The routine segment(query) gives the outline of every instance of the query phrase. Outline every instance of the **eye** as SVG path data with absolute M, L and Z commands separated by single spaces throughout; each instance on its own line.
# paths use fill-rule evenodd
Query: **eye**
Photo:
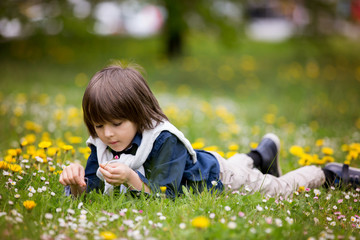
M 104 126 L 100 124 L 99 125 L 95 125 L 95 128 L 102 128 Z
M 115 126 L 119 126 L 123 123 L 121 122 L 116 122 L 112 124 Z

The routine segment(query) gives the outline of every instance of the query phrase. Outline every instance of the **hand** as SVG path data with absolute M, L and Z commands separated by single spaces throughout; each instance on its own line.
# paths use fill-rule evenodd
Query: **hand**
M 122 184 L 128 184 L 128 182 L 129 178 L 133 171 L 127 165 L 120 163 L 116 162 L 114 163 L 104 164 L 100 164 L 100 168 L 99 169 L 103 176 L 106 181 L 110 184 L 116 186 L 118 186 Z
M 70 186 L 72 195 L 76 195 L 80 194 L 85 191 L 86 187 L 86 183 L 84 179 L 85 174 L 85 170 L 84 169 L 80 164 L 74 163 L 64 168 L 60 176 L 59 182 L 63 185 L 66 186 Z

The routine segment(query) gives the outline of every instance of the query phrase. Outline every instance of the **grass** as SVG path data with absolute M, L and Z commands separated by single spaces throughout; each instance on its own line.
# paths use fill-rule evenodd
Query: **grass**
M 275 44 L 259 43 L 243 40 L 240 46 L 232 49 L 221 48 L 210 36 L 196 35 L 189 39 L 187 52 L 183 58 L 172 61 L 167 60 L 159 51 L 159 39 L 137 40 L 117 38 L 94 38 L 87 41 L 70 41 L 54 38 L 42 39 L 41 45 L 23 41 L 3 44 L 4 55 L 0 58 L 2 73 L 0 84 L 1 94 L 0 143 L 0 235 L 2 239 L 120 239 L 124 238 L 131 239 L 257 239 L 261 238 L 280 239 L 320 239 L 335 238 L 356 239 L 360 237 L 359 189 L 299 189 L 291 199 L 269 198 L 258 193 L 252 194 L 244 190 L 220 194 L 202 193 L 188 193 L 176 199 L 134 197 L 127 195 L 105 196 L 94 192 L 76 200 L 63 195 L 63 188 L 58 182 L 58 174 L 63 164 L 78 161 L 85 164 L 88 151 L 83 145 L 88 135 L 82 123 L 80 103 L 85 86 L 90 77 L 111 59 L 133 60 L 145 68 L 148 81 L 164 110 L 173 123 L 182 130 L 192 143 L 202 148 L 215 150 L 228 157 L 235 151 L 246 152 L 260 141 L 265 132 L 275 132 L 281 139 L 280 161 L 285 173 L 308 163 L 323 165 L 320 160 L 331 157 L 337 162 L 344 162 L 350 154 L 359 154 L 360 130 L 360 116 L 358 112 L 360 75 L 360 61 L 356 54 L 358 46 L 350 41 L 342 39 L 334 39 L 323 44 L 324 49 L 303 40 L 296 40 Z M 293 145 L 299 146 L 303 154 L 291 154 L 290 150 Z M 32 209 L 27 209 L 23 204 L 28 199 L 37 205 Z M 359 166 L 358 157 L 352 157 L 351 166 Z M 45 150 L 40 144 L 48 141 L 53 144 Z M 333 154 L 324 154 L 323 147 L 333 149 Z M 308 162 L 304 162 L 305 156 L 310 157 Z

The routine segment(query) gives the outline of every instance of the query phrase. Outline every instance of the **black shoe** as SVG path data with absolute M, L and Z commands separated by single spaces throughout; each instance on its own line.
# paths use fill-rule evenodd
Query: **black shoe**
M 250 152 L 255 152 L 259 154 L 261 157 L 261 162 L 259 166 L 254 166 L 257 167 L 262 173 L 266 174 L 270 174 L 273 175 L 277 177 L 281 176 L 281 172 L 280 165 L 278 161 L 278 157 L 280 148 L 280 141 L 278 137 L 274 134 L 273 133 L 269 133 L 264 136 L 262 140 L 259 144 L 256 149 L 255 149 Z
M 349 167 L 349 165 L 337 163 L 329 163 L 322 169 L 325 173 L 326 179 L 326 185 L 330 185 L 337 187 L 350 185 L 354 187 L 360 187 L 360 169 L 356 168 Z

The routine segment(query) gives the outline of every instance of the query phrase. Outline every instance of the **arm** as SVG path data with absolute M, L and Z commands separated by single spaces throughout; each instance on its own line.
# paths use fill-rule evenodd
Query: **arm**
M 160 187 L 165 186 L 166 188 L 166 195 L 171 197 L 175 196 L 182 191 L 181 186 L 185 170 L 187 164 L 192 164 L 192 161 L 185 146 L 183 144 L 177 137 L 170 133 L 164 130 L 158 137 L 154 144 L 153 150 L 144 164 L 145 172 L 146 177 L 149 183 L 150 188 L 155 192 L 160 192 Z

